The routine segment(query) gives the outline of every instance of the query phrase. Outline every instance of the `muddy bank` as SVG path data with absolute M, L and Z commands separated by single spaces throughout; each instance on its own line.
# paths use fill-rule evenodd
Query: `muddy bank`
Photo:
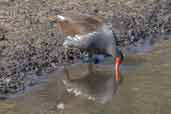
M 170 114 L 171 112 L 170 108 L 171 102 L 171 88 L 170 77 L 171 73 L 170 71 L 171 65 L 170 60 L 171 42 L 166 41 L 164 42 L 160 42 L 160 44 L 156 44 L 154 52 L 143 54 L 127 55 L 126 59 L 122 66 L 122 74 L 124 77 L 124 83 L 120 87 L 117 94 L 112 97 L 106 104 L 100 104 L 96 101 L 88 100 L 88 98 L 81 95 L 77 96 L 67 93 L 65 87 L 61 81 L 59 81 L 63 79 L 63 72 L 57 71 L 50 73 L 48 79 L 43 81 L 39 85 L 35 86 L 32 90 L 21 95 L 20 96 L 3 101 L 0 102 L 0 113 L 7 114 L 23 114 L 27 113 L 32 114 L 61 114 L 59 113 L 68 114 L 100 114 L 98 113 L 109 114 L 117 113 L 120 114 L 135 114 L 139 113 L 144 114 L 148 113 L 151 114 L 157 113 L 162 114 Z M 109 82 L 100 83 L 96 83 L 97 79 L 93 83 L 93 85 L 102 88 Z M 73 82 L 73 84 L 79 84 L 76 86 L 81 88 L 82 84 L 88 84 L 87 80 L 80 80 L 84 82 L 82 83 Z M 97 95 L 103 95 L 108 92 L 107 90 L 101 92 L 96 90 L 96 92 L 92 92 Z M 81 66 L 76 66 L 80 68 L 79 72 L 85 71 L 85 67 Z M 64 105 L 64 110 L 58 109 L 59 103 Z M 107 74 L 101 79 L 106 80 L 109 78 Z M 87 90 L 92 90 L 93 88 L 86 87 Z M 75 71 L 71 70 L 77 74 L 80 74 L 75 69 Z M 125 65 L 127 66 L 125 69 Z
M 48 72 L 52 71 L 62 65 L 63 61 L 62 57 L 63 49 L 62 45 L 63 39 L 63 35 L 57 31 L 54 25 L 47 20 L 47 16 L 61 13 L 65 11 L 71 11 L 91 14 L 101 16 L 107 21 L 112 22 L 114 31 L 115 31 L 118 37 L 118 45 L 124 47 L 133 44 L 133 45 L 142 43 L 149 39 L 153 41 L 158 40 L 158 34 L 166 34 L 170 33 L 170 0 L 160 1 L 161 0 L 146 1 L 142 2 L 137 0 L 128 1 L 128 0 L 117 1 L 109 0 L 88 0 L 84 1 L 80 0 L 69 1 L 65 0 L 48 0 L 44 1 L 40 0 L 1 0 L 0 3 L 0 94 L 6 95 L 6 94 L 10 93 L 14 94 L 22 90 L 29 85 L 36 83 Z

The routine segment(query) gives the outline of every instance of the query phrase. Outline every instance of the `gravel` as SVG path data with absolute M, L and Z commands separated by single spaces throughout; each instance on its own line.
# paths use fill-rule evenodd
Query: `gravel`
M 171 34 L 171 4 L 170 0 L 152 0 L 148 1 L 132 0 L 121 0 L 117 1 L 111 0 L 84 0 L 86 1 L 78 0 L 74 0 L 70 1 L 66 0 L 0 0 L 0 96 L 2 95 L 13 94 L 24 89 L 25 87 L 36 84 L 41 76 L 58 68 L 63 64 L 63 49 L 62 45 L 64 37 L 62 33 L 58 32 L 55 26 L 47 20 L 48 15 L 53 15 L 67 11 L 70 11 L 86 13 L 94 15 L 98 15 L 104 18 L 106 22 L 110 22 L 113 24 L 113 28 L 116 33 L 118 37 L 117 41 L 119 46 L 123 47 L 128 45 L 135 44 L 140 40 L 146 40 L 149 36 L 153 37 L 157 34 Z

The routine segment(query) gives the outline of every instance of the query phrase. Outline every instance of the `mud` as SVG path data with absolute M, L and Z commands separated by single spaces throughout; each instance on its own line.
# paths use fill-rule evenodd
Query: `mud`
M 126 113 L 129 114 L 138 114 L 136 113 L 144 114 L 148 113 L 149 114 L 159 113 L 160 114 L 170 114 L 171 112 L 170 108 L 171 102 L 171 88 L 170 77 L 171 73 L 170 70 L 171 66 L 170 59 L 171 44 L 170 40 L 166 41 L 163 41 L 155 45 L 155 47 L 152 52 L 146 53 L 140 53 L 132 55 L 127 54 L 125 61 L 121 67 L 122 75 L 124 77 L 124 81 L 119 88 L 117 94 L 112 95 L 113 86 L 104 86 L 112 84 L 112 80 L 111 75 L 109 68 L 111 68 L 109 59 L 100 70 L 104 72 L 97 75 L 86 76 L 86 65 L 79 65 L 70 67 L 72 72 L 70 72 L 73 77 L 75 81 L 69 82 L 72 87 L 77 88 L 82 91 L 82 94 L 76 96 L 72 93 L 68 93 L 63 83 L 62 82 L 64 74 L 63 70 L 54 72 L 49 74 L 48 79 L 43 81 L 38 85 L 29 91 L 7 100 L 1 101 L 0 104 L 0 113 L 5 114 L 27 114 L 25 113 L 34 114 L 85 114 L 102 114 L 111 114 L 115 113 L 122 114 Z M 108 98 L 105 104 L 99 102 L 103 100 L 98 98 Z M 64 108 L 59 108 L 59 104 L 63 104 Z M 91 99 L 84 95 L 85 94 L 93 97 Z M 80 67 L 80 70 L 74 70 L 72 69 L 76 69 Z M 83 76 L 81 75 L 84 70 Z M 107 68 L 106 65 L 110 65 Z
M 54 25 L 48 21 L 47 16 L 59 14 L 65 12 L 75 12 L 84 13 L 92 15 L 97 15 L 104 18 L 105 22 L 110 22 L 113 24 L 113 28 L 116 33 L 118 37 L 117 45 L 124 47 L 129 45 L 133 45 L 133 47 L 128 48 L 134 53 L 142 50 L 147 51 L 151 45 L 151 42 L 158 41 L 161 33 L 165 35 L 170 33 L 170 19 L 170 1 L 168 0 L 163 1 L 163 0 L 139 1 L 140 0 L 119 0 L 115 1 L 111 0 L 84 0 L 74 0 L 70 1 L 66 0 L 48 0 L 44 1 L 40 0 L 0 0 L 0 94 L 4 96 L 11 94 L 15 94 L 21 91 L 29 86 L 39 82 L 43 76 L 47 73 L 57 69 L 63 64 L 63 55 L 62 57 L 63 49 L 62 45 L 63 41 L 63 34 L 59 33 Z M 141 45 L 141 44 L 145 47 L 139 46 L 135 48 L 134 45 Z

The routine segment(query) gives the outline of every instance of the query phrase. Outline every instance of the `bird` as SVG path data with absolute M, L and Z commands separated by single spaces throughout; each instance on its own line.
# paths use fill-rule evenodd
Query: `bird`
M 115 83 L 119 83 L 120 79 L 119 72 L 119 67 L 123 60 L 123 54 L 121 50 L 117 47 L 116 42 L 116 36 L 113 30 L 112 29 L 112 24 L 110 23 L 104 23 L 103 18 L 93 15 L 85 14 L 81 14 L 77 12 L 78 13 L 66 13 L 60 14 L 53 16 L 49 16 L 48 18 L 51 22 L 55 23 L 59 31 L 63 33 L 65 35 L 65 39 L 64 40 L 63 45 L 66 51 L 70 48 L 72 47 L 80 49 L 80 50 L 88 53 L 89 62 L 88 67 L 89 73 L 93 73 L 93 62 L 92 60 L 94 55 L 98 54 L 109 55 L 107 56 L 112 56 L 113 60 L 113 66 L 111 70 L 115 72 L 113 74 Z M 69 78 L 70 77 L 68 71 L 66 70 L 67 77 Z

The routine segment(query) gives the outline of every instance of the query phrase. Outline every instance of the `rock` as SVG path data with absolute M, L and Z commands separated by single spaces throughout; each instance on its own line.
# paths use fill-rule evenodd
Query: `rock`
M 63 102 L 59 102 L 61 103 L 58 103 L 57 108 L 59 110 L 64 110 L 65 106 Z

